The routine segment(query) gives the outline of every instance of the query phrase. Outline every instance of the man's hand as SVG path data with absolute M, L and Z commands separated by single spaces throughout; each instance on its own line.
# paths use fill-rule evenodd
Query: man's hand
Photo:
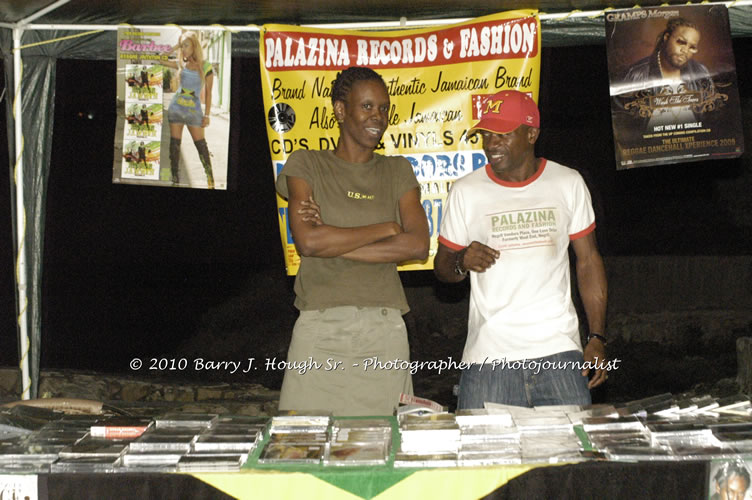
M 484 272 L 493 265 L 500 256 L 500 252 L 488 246 L 477 241 L 473 241 L 468 247 L 460 251 L 459 257 L 462 268 L 469 271 L 480 272 Z
M 312 196 L 309 196 L 308 200 L 301 201 L 301 207 L 298 211 L 302 216 L 302 220 L 304 221 L 313 223 L 316 226 L 323 225 L 324 223 L 321 218 L 321 214 L 320 207 L 315 201 Z
M 595 388 L 605 382 L 608 378 L 608 374 L 606 369 L 607 363 L 606 349 L 600 338 L 592 337 L 584 349 L 584 361 L 596 367 L 593 377 L 589 380 L 588 385 L 589 389 Z M 582 370 L 582 375 L 587 377 L 593 368 L 587 368 Z

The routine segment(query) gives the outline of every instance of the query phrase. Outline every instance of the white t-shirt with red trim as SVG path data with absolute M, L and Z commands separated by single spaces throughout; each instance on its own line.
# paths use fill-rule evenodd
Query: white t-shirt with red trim
M 579 336 L 577 315 L 572 301 L 568 249 L 570 242 L 595 230 L 595 219 L 590 194 L 580 174 L 575 170 L 541 158 L 538 170 L 530 179 L 520 183 L 507 182 L 496 177 L 489 164 L 456 181 L 449 192 L 440 231 L 439 242 L 457 252 L 476 240 L 500 251 L 500 258 L 484 273 L 470 272 L 471 290 L 467 340 L 463 355 L 463 362 L 476 363 L 530 359 L 582 348 Z

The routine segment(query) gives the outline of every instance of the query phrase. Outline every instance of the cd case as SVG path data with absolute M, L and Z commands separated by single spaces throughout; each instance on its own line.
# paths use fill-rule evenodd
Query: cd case
M 370 442 L 368 443 L 334 443 L 327 447 L 325 452 L 324 461 L 324 465 L 343 466 L 374 465 L 382 465 L 386 463 L 388 456 L 388 448 L 384 442 Z
M 323 459 L 325 444 L 310 443 L 306 444 L 302 443 L 298 444 L 292 443 L 269 443 L 264 448 L 257 462 L 262 464 L 285 463 L 310 464 L 318 464 Z

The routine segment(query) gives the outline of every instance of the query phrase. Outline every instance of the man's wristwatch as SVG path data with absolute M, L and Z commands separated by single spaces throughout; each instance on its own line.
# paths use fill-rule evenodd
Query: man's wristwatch
M 467 276 L 468 270 L 463 267 L 462 262 L 465 252 L 465 248 L 459 252 L 456 253 L 454 270 L 455 274 L 463 276 Z
M 595 338 L 599 340 L 604 346 L 606 346 L 608 342 L 606 337 L 605 336 L 598 333 L 590 333 L 587 338 L 587 342 L 589 343 L 591 339 Z

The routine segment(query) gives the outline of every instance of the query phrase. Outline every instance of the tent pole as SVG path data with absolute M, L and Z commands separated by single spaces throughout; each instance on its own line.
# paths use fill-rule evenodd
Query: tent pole
M 13 31 L 13 47 L 14 98 L 13 105 L 14 127 L 14 137 L 16 157 L 16 165 L 14 169 L 16 204 L 17 255 L 16 270 L 18 314 L 18 328 L 20 355 L 20 365 L 22 376 L 22 400 L 30 399 L 29 346 L 27 312 L 28 299 L 27 294 L 27 280 L 25 235 L 26 231 L 24 183 L 22 111 L 21 79 L 22 75 L 21 40 L 24 29 L 16 27 Z
M 20 20 L 20 24 L 27 24 L 32 22 L 36 19 L 45 15 L 50 12 L 55 10 L 64 5 L 70 2 L 70 0 L 59 0 L 43 8 L 31 15 L 21 21 Z

